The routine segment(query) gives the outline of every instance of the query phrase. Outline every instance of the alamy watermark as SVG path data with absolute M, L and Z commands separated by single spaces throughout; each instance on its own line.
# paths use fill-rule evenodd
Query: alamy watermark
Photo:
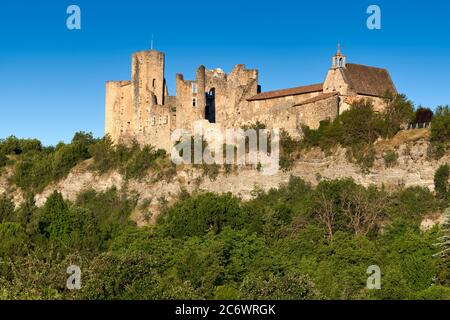
M 370 290 L 380 290 L 381 288 L 381 270 L 379 266 L 375 265 L 370 265 L 367 269 L 366 273 L 370 275 L 367 279 L 367 288 Z
M 280 137 L 278 128 L 270 131 L 263 129 L 226 129 L 224 133 L 220 128 L 210 128 L 205 130 L 200 126 L 195 126 L 194 132 L 183 129 L 178 129 L 173 132 L 171 136 L 171 141 L 175 144 L 171 152 L 171 158 L 174 164 L 178 165 L 183 164 L 188 164 L 247 165 L 252 165 L 259 166 L 263 175 L 273 175 L 277 173 L 279 169 L 279 161 Z
M 69 290 L 80 290 L 81 288 L 81 270 L 80 266 L 72 265 L 68 267 L 66 272 L 69 276 L 67 280 L 66 285 Z
M 381 28 L 381 8 L 377 5 L 370 5 L 367 9 L 366 13 L 370 15 L 367 19 L 366 25 L 369 30 L 380 30 Z
M 68 16 L 66 21 L 66 25 L 69 30 L 81 30 L 81 10 L 79 6 L 77 5 L 71 5 L 67 8 L 66 13 L 70 16 Z

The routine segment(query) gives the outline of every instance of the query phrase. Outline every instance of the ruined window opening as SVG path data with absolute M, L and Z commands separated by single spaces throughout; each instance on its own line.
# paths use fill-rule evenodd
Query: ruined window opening
M 156 79 L 153 79 L 152 86 L 154 90 L 156 87 Z
M 195 94 L 197 93 L 197 88 L 196 83 L 192 83 L 192 93 Z
M 193 103 L 192 101 L 193 107 L 196 107 L 196 98 L 193 98 Z
M 211 88 L 209 92 L 207 93 L 206 94 L 206 100 L 205 115 L 205 119 L 206 119 L 211 123 L 215 123 L 216 121 L 215 108 L 215 88 Z

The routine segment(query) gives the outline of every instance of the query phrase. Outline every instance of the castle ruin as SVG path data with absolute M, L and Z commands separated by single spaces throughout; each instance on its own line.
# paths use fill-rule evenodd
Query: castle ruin
M 333 120 L 357 99 L 368 99 L 372 101 L 376 111 L 381 111 L 385 104 L 383 97 L 386 92 L 397 93 L 387 69 L 348 63 L 339 46 L 337 52 L 332 58 L 332 63 L 323 83 L 266 92 L 262 92 L 258 80 L 258 70 L 249 70 L 242 64 L 236 65 L 229 75 L 220 69 L 208 70 L 202 65 L 197 68 L 195 80 L 185 80 L 182 74 L 176 74 L 176 95 L 170 97 L 164 74 L 165 56 L 163 52 L 152 50 L 134 53 L 132 57 L 132 74 L 131 81 L 108 81 L 106 85 L 106 123 L 105 130 L 115 143 L 121 142 L 126 143 L 135 140 L 142 145 L 149 144 L 157 148 L 170 150 L 173 145 L 170 134 L 176 129 L 185 129 L 193 132 L 195 125 L 224 129 L 231 128 L 238 128 L 258 121 L 265 124 L 268 129 L 283 128 L 294 138 L 301 138 L 303 124 L 316 130 L 322 120 Z

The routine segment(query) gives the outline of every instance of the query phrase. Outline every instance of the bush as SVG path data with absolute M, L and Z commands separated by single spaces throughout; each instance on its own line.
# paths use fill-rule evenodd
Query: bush
M 109 136 L 105 136 L 102 140 L 90 147 L 89 151 L 93 158 L 93 162 L 90 167 L 91 169 L 96 171 L 100 174 L 106 173 L 107 171 L 115 169 L 120 171 L 127 179 L 142 179 L 150 168 L 154 168 L 163 169 L 169 166 L 165 150 L 156 150 L 151 146 L 148 145 L 141 148 L 135 140 L 130 146 L 120 144 L 115 147 Z
M 14 220 L 14 215 L 15 205 L 13 202 L 12 198 L 8 197 L 6 194 L 2 194 L 1 196 L 0 194 L 0 223 L 7 222 L 13 222 Z
M 405 95 L 388 93 L 385 97 L 386 107 L 382 114 L 385 124 L 384 123 L 385 129 L 384 135 L 387 137 L 391 137 L 395 135 L 401 128 L 401 126 L 409 123 L 413 121 L 416 115 L 414 112 L 414 107 L 412 102 L 407 99 Z
M 448 142 L 450 139 L 450 110 L 449 106 L 439 106 L 436 110 L 435 114 L 432 121 L 431 128 L 431 137 L 432 141 L 437 142 Z
M 90 157 L 88 150 L 90 145 L 96 143 L 91 134 L 80 132 L 75 134 L 74 138 L 70 144 L 59 143 L 56 148 L 43 148 L 38 140 L 14 140 L 7 142 L 11 150 L 15 144 L 14 152 L 20 154 L 16 164 L 13 179 L 14 183 L 21 188 L 26 191 L 37 193 L 43 190 L 50 182 L 59 180 L 65 177 L 75 165 Z
M 349 110 L 345 111 L 333 121 L 321 121 L 318 130 L 312 130 L 307 127 L 303 126 L 302 129 L 304 137 L 302 143 L 305 147 L 317 146 L 326 151 L 332 147 L 339 144 L 348 149 L 349 160 L 355 160 L 362 168 L 365 171 L 372 167 L 375 159 L 375 153 L 372 146 L 377 139 L 391 137 L 397 133 L 403 125 L 409 123 L 414 116 L 413 105 L 404 95 L 396 95 L 388 94 L 385 96 L 386 108 L 382 113 L 376 113 L 373 108 L 373 104 L 370 100 L 364 99 L 353 102 Z
M 449 165 L 445 164 L 447 165 L 441 165 L 436 171 L 434 176 L 434 180 L 435 190 L 438 197 L 442 198 L 446 198 L 449 192 L 448 182 L 450 175 L 450 169 Z
M 74 227 L 74 220 L 67 204 L 64 200 L 61 194 L 55 191 L 47 200 L 40 215 L 39 224 L 39 232 L 52 241 L 64 241 Z
M 389 215 L 392 220 L 401 219 L 406 221 L 415 222 L 421 221 L 426 214 L 432 213 L 439 209 L 439 203 L 428 188 L 420 187 L 409 187 L 405 189 L 397 191 L 396 193 L 391 194 L 391 204 L 389 208 Z
M 204 235 L 209 232 L 218 233 L 226 226 L 234 227 L 238 227 L 243 224 L 243 216 L 240 209 L 239 200 L 230 194 L 221 195 L 217 195 L 210 193 L 206 193 L 191 197 L 183 201 L 177 203 L 166 212 L 158 221 L 163 224 L 168 235 L 175 237 L 198 236 Z
M 23 254 L 26 250 L 28 245 L 28 236 L 23 228 L 19 224 L 10 222 L 6 222 L 4 223 L 0 223 L 0 257 L 10 257 L 15 255 L 19 255 Z
M 281 129 L 280 136 L 280 164 L 279 162 L 280 167 L 283 171 L 287 171 L 291 169 L 293 165 L 294 161 L 295 152 L 296 152 L 299 146 L 299 142 L 292 138 L 287 131 Z
M 251 274 L 245 278 L 240 288 L 242 298 L 246 300 L 313 300 L 322 299 L 323 296 L 315 286 L 312 280 L 307 276 L 294 272 L 288 272 L 286 275 L 277 276 L 272 274 L 266 275 L 257 275 Z
M 386 167 L 392 167 L 396 165 L 398 159 L 398 155 L 395 151 L 389 150 L 384 154 L 383 158 L 385 162 Z
M 349 111 L 343 112 L 338 119 L 341 121 L 343 129 L 343 134 L 342 141 L 344 146 L 352 146 L 362 144 L 369 145 L 376 141 L 381 135 L 383 130 L 382 125 L 383 120 L 380 115 L 373 111 L 373 104 L 367 100 L 361 100 L 353 103 Z

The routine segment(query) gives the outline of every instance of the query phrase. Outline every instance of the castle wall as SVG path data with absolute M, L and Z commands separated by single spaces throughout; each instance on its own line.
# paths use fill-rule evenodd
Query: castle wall
M 339 105 L 340 97 L 336 95 L 331 97 L 311 103 L 301 105 L 293 108 L 298 116 L 297 120 L 298 122 L 298 127 L 305 125 L 312 129 L 318 129 L 321 121 L 328 120 L 333 121 L 338 115 L 339 109 Z
M 382 112 L 385 108 L 386 104 L 383 98 L 364 95 L 356 94 L 355 95 L 343 97 L 342 100 L 339 110 L 339 114 L 350 109 L 352 103 L 358 100 L 368 100 L 372 102 L 373 104 L 373 108 L 375 112 Z
M 228 75 L 220 69 L 206 70 L 204 66 L 201 66 L 197 69 L 195 81 L 185 80 L 183 76 L 178 74 L 176 80 L 177 99 L 176 106 L 176 127 L 191 130 L 193 130 L 194 122 L 208 118 L 224 128 L 230 127 L 230 119 L 236 121 L 235 117 L 240 117 L 241 110 L 247 110 L 249 103 L 247 99 L 256 94 L 258 86 L 258 74 L 256 70 L 247 70 L 244 65 L 237 65 L 229 75 Z M 212 104 L 212 108 L 206 108 Z M 210 114 L 213 113 L 214 117 Z
M 301 126 L 306 125 L 314 129 L 319 127 L 320 121 L 328 119 L 333 120 L 338 114 L 347 110 L 356 99 L 370 99 L 374 104 L 375 111 L 381 112 L 385 105 L 383 98 L 356 94 L 350 86 L 346 74 L 340 66 L 329 69 L 321 91 L 312 92 L 262 100 L 247 100 L 258 94 L 258 70 L 245 69 L 245 65 L 239 64 L 228 75 L 220 69 L 207 70 L 204 66 L 197 67 L 195 80 L 185 80 L 182 74 L 176 75 L 176 96 L 170 96 L 164 76 L 165 58 L 164 53 L 151 50 L 134 53 L 132 59 L 132 81 L 109 81 L 106 85 L 106 101 L 105 130 L 112 138 L 114 142 L 128 142 L 135 139 L 142 145 L 150 144 L 158 148 L 169 150 L 173 144 L 170 140 L 171 134 L 175 129 L 185 129 L 194 132 L 195 123 L 201 123 L 204 128 L 239 128 L 245 125 L 253 124 L 258 121 L 264 123 L 268 129 L 283 128 L 294 137 L 301 138 Z M 324 95 L 315 100 L 320 95 Z
M 109 135 L 114 142 L 116 143 L 122 140 L 126 140 L 130 139 L 134 132 L 132 124 L 134 111 L 133 113 L 132 85 L 130 81 L 108 81 L 106 84 L 106 103 L 105 126 L 105 133 Z
M 234 117 L 231 122 L 236 126 L 253 123 L 257 120 L 254 119 L 255 114 L 262 114 L 266 113 L 269 114 L 274 112 L 278 109 L 289 108 L 296 104 L 300 103 L 310 98 L 318 96 L 322 92 L 312 92 L 310 93 L 290 96 L 275 98 L 264 100 L 256 100 L 247 102 L 246 108 L 241 110 L 241 113 Z M 268 127 L 272 124 L 264 122 Z
M 177 94 L 176 99 L 176 127 L 181 129 L 192 130 L 193 123 L 197 120 L 204 119 L 204 105 L 202 108 L 199 103 L 198 98 L 204 97 L 204 93 L 202 94 L 198 94 L 198 81 L 194 81 L 184 80 L 183 75 L 177 73 L 176 80 L 176 90 Z M 204 88 L 202 91 L 204 92 Z
M 227 122 L 232 119 L 245 117 L 250 107 L 250 102 L 246 100 L 254 96 L 258 93 L 258 71 L 245 69 L 245 65 L 239 64 L 232 71 L 229 75 L 227 80 L 228 86 L 228 90 L 227 94 L 228 98 L 228 102 L 222 112 L 219 112 L 219 119 L 222 119 Z
M 336 118 L 338 113 L 338 105 L 339 101 L 338 96 L 334 96 L 316 102 L 297 106 L 292 106 L 296 103 L 292 103 L 290 98 L 284 97 L 286 98 L 269 99 L 272 100 L 279 100 L 284 103 L 273 104 L 270 108 L 263 108 L 255 112 L 247 119 L 236 125 L 236 128 L 246 124 L 253 124 L 258 121 L 266 125 L 268 130 L 284 128 L 293 138 L 301 138 L 301 125 L 306 125 L 311 128 L 318 129 L 321 120 L 332 120 Z M 311 97 L 312 93 L 305 95 L 299 95 L 298 100 L 300 96 L 307 96 Z M 259 102 L 266 102 L 269 100 L 263 100 Z M 303 97 L 302 101 L 305 101 L 305 97 Z M 253 103 L 258 101 L 252 101 Z
M 150 116 L 148 129 L 142 133 L 142 141 L 139 141 L 141 145 L 149 144 L 157 149 L 163 149 L 170 150 L 173 144 L 170 140 L 171 134 L 172 121 L 174 121 L 173 114 L 169 107 L 157 105 L 152 107 L 152 112 Z

